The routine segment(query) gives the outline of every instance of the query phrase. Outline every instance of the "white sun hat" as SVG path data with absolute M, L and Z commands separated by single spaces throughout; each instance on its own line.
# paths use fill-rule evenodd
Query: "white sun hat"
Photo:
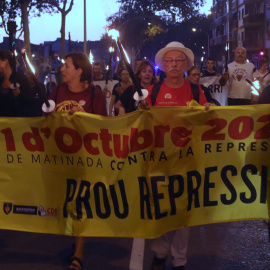
M 179 42 L 174 41 L 169 43 L 168 43 L 164 49 L 159 50 L 155 57 L 155 62 L 159 67 L 159 69 L 164 70 L 163 65 L 164 56 L 167 52 L 172 51 L 179 51 L 184 52 L 187 58 L 187 70 L 189 70 L 194 64 L 194 55 L 192 51 L 184 46 L 183 44 Z

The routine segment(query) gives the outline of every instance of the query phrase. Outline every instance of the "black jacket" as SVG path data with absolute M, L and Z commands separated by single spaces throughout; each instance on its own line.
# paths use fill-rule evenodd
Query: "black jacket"
M 34 103 L 34 94 L 29 82 L 27 78 L 23 73 L 17 72 L 12 72 L 10 79 L 9 79 L 11 83 L 17 82 L 20 86 L 20 93 L 18 97 L 14 97 L 11 88 L 6 89 L 2 87 L 2 82 L 0 82 L 0 116 L 9 117 L 27 117 L 31 116 L 31 108 Z

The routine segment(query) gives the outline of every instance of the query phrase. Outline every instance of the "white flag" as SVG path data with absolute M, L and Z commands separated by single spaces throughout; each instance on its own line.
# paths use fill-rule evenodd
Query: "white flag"
M 200 79 L 200 83 L 209 89 L 211 96 L 219 102 L 221 106 L 227 106 L 228 104 L 228 85 L 227 83 L 224 87 L 219 84 L 220 76 L 210 76 L 208 77 L 201 77 Z

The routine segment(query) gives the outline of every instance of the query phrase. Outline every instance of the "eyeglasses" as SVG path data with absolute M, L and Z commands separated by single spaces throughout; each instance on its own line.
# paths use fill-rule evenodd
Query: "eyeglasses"
M 170 59 L 164 59 L 163 61 L 167 64 L 173 64 L 174 60 L 176 63 L 177 64 L 181 63 L 187 60 L 185 59 L 187 58 L 183 59 L 178 58 L 174 59 L 168 58 Z
M 199 73 L 193 73 L 195 74 L 191 74 L 189 75 L 195 77 L 196 76 L 200 77 L 201 74 Z

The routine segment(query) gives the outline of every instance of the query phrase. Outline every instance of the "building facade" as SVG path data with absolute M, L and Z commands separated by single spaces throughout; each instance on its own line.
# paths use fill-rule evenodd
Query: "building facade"
M 266 57 L 269 61 L 270 37 L 270 0 L 213 0 L 212 15 L 213 13 L 213 21 L 211 26 L 212 36 L 210 43 L 212 54 L 217 60 L 218 67 L 224 65 L 225 61 L 225 51 L 226 43 L 229 43 L 229 54 L 228 61 L 230 62 L 234 60 L 234 52 L 237 47 L 245 47 L 247 51 L 247 59 L 252 62 L 257 66 L 260 59 Z

